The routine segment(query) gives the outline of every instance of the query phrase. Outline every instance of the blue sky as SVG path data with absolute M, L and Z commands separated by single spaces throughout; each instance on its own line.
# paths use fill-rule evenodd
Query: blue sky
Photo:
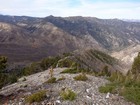
M 0 14 L 9 15 L 16 15 L 20 16 L 22 15 L 40 17 L 45 17 L 50 15 L 66 17 L 67 16 L 88 16 L 102 18 L 107 19 L 111 18 L 128 19 L 140 19 L 140 0 L 0 0 Z

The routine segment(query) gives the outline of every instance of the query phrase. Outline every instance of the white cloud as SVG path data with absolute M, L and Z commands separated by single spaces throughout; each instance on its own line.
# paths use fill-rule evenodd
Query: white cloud
M 89 0 L 76 0 L 80 3 L 78 3 L 74 4 L 74 2 L 74 0 L 32 0 L 12 0 L 10 1 L 6 0 L 2 0 L 0 6 L 0 13 L 4 14 L 15 15 L 24 15 L 44 17 L 49 15 L 60 16 L 92 16 L 102 18 L 119 18 L 136 19 L 140 19 L 140 13 L 139 15 L 140 7 L 140 3 L 128 2 L 92 2 Z M 74 7 L 73 4 L 76 5 Z M 73 1 L 73 3 L 71 2 Z

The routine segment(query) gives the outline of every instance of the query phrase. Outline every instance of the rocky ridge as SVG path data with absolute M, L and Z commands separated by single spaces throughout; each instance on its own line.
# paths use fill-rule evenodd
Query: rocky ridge
M 128 47 L 123 49 L 123 50 L 117 52 L 113 52 L 112 51 L 111 56 L 116 58 L 121 61 L 119 62 L 123 62 L 122 63 L 124 69 L 124 72 L 127 72 L 129 67 L 130 70 L 135 57 L 137 56 L 139 51 L 140 51 L 139 48 L 140 50 L 140 45 L 132 45 Z
M 57 78 L 57 79 L 63 76 L 64 77 L 67 79 L 60 81 L 56 82 L 58 83 L 47 84 L 43 83 L 49 78 L 49 70 L 44 71 L 36 74 L 31 75 L 26 77 L 20 78 L 18 82 L 2 88 L 0 91 L 0 96 L 3 96 L 3 101 L 6 101 L 3 103 L 10 105 L 30 105 L 26 103 L 25 102 L 25 97 L 31 94 L 40 90 L 47 90 L 46 95 L 47 96 L 45 100 L 38 103 L 36 102 L 32 103 L 32 105 L 135 105 L 131 103 L 124 100 L 123 97 L 119 96 L 116 94 L 106 93 L 108 94 L 103 94 L 98 91 L 98 87 L 99 87 L 109 82 L 103 78 L 101 78 L 89 75 L 87 75 L 88 79 L 87 81 L 76 81 L 72 78 L 77 75 L 79 74 L 60 74 L 60 72 L 67 68 L 55 68 L 54 70 L 54 74 L 53 76 Z M 59 94 L 62 89 L 66 89 L 64 88 L 68 88 L 73 90 L 77 95 L 76 99 L 73 101 L 66 101 L 62 100 Z M 26 78 L 26 80 L 23 79 Z

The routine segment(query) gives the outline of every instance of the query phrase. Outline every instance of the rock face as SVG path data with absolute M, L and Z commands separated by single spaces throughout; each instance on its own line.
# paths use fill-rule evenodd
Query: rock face
M 119 51 L 134 44 L 138 45 L 140 42 L 140 23 L 132 22 L 128 22 L 116 19 L 100 19 L 92 17 L 79 17 L 81 16 L 73 17 L 68 17 L 64 18 L 60 17 L 49 16 L 45 18 L 38 18 L 22 16 L 6 16 L 0 15 L 0 55 L 4 55 L 8 56 L 9 60 L 12 61 L 27 61 L 25 60 L 35 61 L 39 60 L 42 58 L 52 55 L 56 55 L 60 54 L 64 52 L 69 52 L 81 49 L 83 50 L 87 48 L 97 49 L 105 51 Z
M 134 59 L 138 54 L 139 51 L 140 53 L 140 45 L 132 45 L 122 50 L 117 52 L 114 52 L 110 55 L 118 59 L 122 62 L 124 71 L 127 72 L 129 67 L 129 69 L 130 69 L 134 60 Z
M 43 84 L 48 80 L 49 76 L 49 70 L 35 74 L 32 75 L 24 78 L 26 78 L 26 81 L 23 81 L 23 78 L 19 79 L 19 82 L 16 83 L 8 86 L 4 87 L 0 90 L 0 94 L 1 96 L 5 96 L 5 98 L 3 98 L 4 103 L 7 104 L 5 103 L 12 105 L 12 104 L 19 105 L 27 105 L 29 104 L 25 103 L 25 97 L 40 90 L 47 90 L 46 96 L 47 96 L 44 100 L 38 103 L 34 102 L 33 104 L 38 105 L 54 105 L 52 104 L 59 105 L 133 105 L 132 103 L 128 102 L 127 102 L 121 97 L 120 96 L 111 94 L 112 93 L 103 94 L 98 91 L 98 87 L 106 84 L 108 81 L 103 78 L 94 77 L 94 76 L 87 75 L 88 79 L 87 81 L 76 81 L 72 78 L 77 75 L 79 74 L 60 74 L 60 72 L 67 68 L 57 68 L 55 69 L 54 70 L 54 77 L 56 77 L 58 79 L 62 77 L 62 76 L 66 78 L 65 79 L 60 81 L 57 81 L 57 83 L 47 84 Z M 65 101 L 60 97 L 60 93 L 64 88 L 68 88 L 74 91 L 77 95 L 75 100 L 73 101 Z M 4 99 L 6 98 L 7 100 Z

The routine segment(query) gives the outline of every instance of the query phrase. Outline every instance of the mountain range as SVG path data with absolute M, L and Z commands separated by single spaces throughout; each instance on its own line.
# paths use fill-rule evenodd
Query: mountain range
M 119 59 L 123 62 L 127 63 L 127 65 L 131 64 L 136 54 L 132 54 L 139 52 L 140 38 L 140 23 L 138 22 L 130 22 L 117 19 L 101 19 L 93 17 L 83 17 L 79 16 L 71 17 L 60 17 L 50 16 L 43 18 L 39 18 L 24 16 L 14 16 L 0 15 L 0 55 L 4 55 L 9 57 L 9 61 L 15 62 L 26 61 L 37 61 L 45 57 L 62 54 L 63 53 L 77 51 L 83 51 L 87 49 L 94 49 L 102 51 L 111 55 Z M 131 58 L 132 60 L 129 59 Z

